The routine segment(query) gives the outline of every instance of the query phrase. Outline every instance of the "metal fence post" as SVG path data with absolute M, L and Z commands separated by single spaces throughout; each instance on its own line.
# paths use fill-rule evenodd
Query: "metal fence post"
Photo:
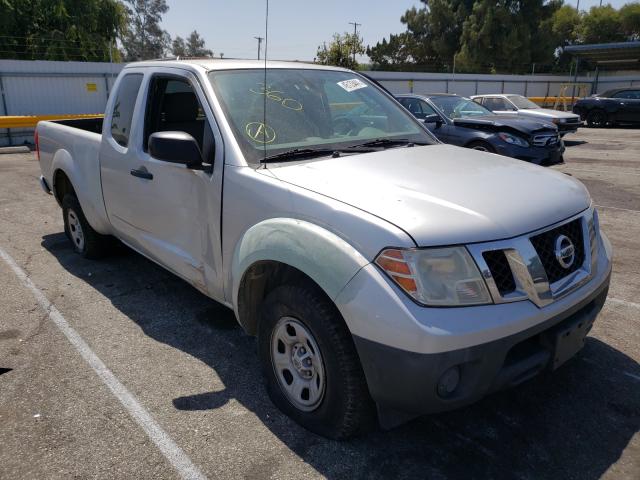
M 1 72 L 0 75 L 0 89 L 4 114 L 6 117 L 9 114 L 5 95 L 5 91 Z M 7 127 L 7 136 L 9 144 L 10 147 L 12 144 L 11 130 Z

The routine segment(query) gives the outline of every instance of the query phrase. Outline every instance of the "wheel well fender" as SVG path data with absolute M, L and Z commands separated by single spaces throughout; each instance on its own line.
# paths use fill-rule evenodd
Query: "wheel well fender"
M 102 202 L 102 191 L 99 177 L 95 178 L 95 173 L 78 164 L 82 160 L 74 159 L 67 150 L 61 149 L 55 153 L 52 162 L 52 191 L 57 202 L 61 207 L 64 195 L 70 193 L 76 196 L 87 221 L 98 233 L 107 235 L 111 233 Z
M 465 148 L 468 148 L 474 144 L 482 144 L 486 145 L 491 152 L 495 151 L 495 147 L 489 142 L 487 138 L 475 138 L 463 144 Z M 494 133 L 497 134 L 497 132 Z
M 66 194 L 72 194 L 77 197 L 77 195 L 74 189 L 73 184 L 64 170 L 58 169 L 54 172 L 53 179 L 53 185 L 52 190 L 55 197 L 59 205 L 62 205 L 62 200 Z
M 306 221 L 286 218 L 276 218 L 263 221 L 247 230 L 236 247 L 230 270 L 234 310 L 240 323 L 249 334 L 255 334 L 257 326 L 260 305 L 271 289 L 278 285 L 305 280 L 312 281 L 333 301 L 345 286 L 361 268 L 370 262 L 350 244 L 342 238 L 320 226 Z

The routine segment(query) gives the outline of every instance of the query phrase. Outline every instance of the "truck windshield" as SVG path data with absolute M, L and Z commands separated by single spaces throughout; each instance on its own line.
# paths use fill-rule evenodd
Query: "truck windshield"
M 536 109 L 541 108 L 540 106 L 531 101 L 527 98 L 520 95 L 512 95 L 508 97 L 511 102 L 519 109 Z
M 451 96 L 434 96 L 429 98 L 441 111 L 451 119 L 476 116 L 493 115 L 493 113 L 484 107 L 469 99 L 463 97 Z
M 210 81 L 227 119 L 247 160 L 252 163 L 259 163 L 264 157 L 277 158 L 278 154 L 293 150 L 314 149 L 321 151 L 341 150 L 371 142 L 372 148 L 398 146 L 401 142 L 385 142 L 384 140 L 402 140 L 406 143 L 429 144 L 437 143 L 411 115 L 365 78 L 350 72 L 313 69 L 268 69 L 265 85 L 265 72 L 261 69 L 216 70 L 209 74 Z

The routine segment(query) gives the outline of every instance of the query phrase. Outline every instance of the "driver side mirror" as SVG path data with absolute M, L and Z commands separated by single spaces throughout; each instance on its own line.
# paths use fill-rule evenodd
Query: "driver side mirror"
M 150 135 L 148 143 L 149 154 L 154 158 L 166 162 L 186 165 L 187 168 L 197 170 L 203 170 L 203 157 L 198 144 L 196 140 L 188 133 L 179 131 L 169 131 L 165 132 L 156 132 Z
M 431 114 L 424 117 L 423 121 L 425 124 L 428 123 L 434 123 L 436 124 L 436 128 L 439 128 L 443 123 L 443 121 L 441 117 L 437 114 Z

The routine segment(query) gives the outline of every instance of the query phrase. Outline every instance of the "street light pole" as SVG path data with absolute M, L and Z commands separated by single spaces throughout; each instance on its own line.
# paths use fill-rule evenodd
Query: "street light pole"
M 353 61 L 355 64 L 356 50 L 356 46 L 357 30 L 358 26 L 362 26 L 363 25 L 356 22 L 348 22 L 349 24 L 354 26 L 354 30 L 353 49 Z
M 258 40 L 258 54 L 257 59 L 260 60 L 260 58 L 261 44 L 264 39 L 264 37 L 256 36 L 255 35 L 254 39 Z

